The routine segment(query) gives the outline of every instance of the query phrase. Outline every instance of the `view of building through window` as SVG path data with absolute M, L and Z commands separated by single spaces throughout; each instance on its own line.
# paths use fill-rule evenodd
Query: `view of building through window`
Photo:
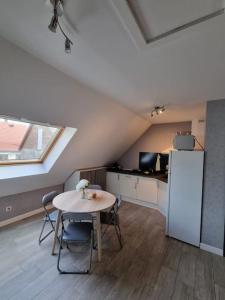
M 62 128 L 45 125 L 28 122 L 24 122 L 6 117 L 0 117 L 0 164 L 14 163 L 33 162 L 41 162 L 44 158 L 46 154 L 57 138 Z

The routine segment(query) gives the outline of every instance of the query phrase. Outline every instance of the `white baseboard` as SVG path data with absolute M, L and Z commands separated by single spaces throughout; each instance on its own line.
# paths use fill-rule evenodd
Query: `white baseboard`
M 121 199 L 124 201 L 129 202 L 142 206 L 158 210 L 163 216 L 166 216 L 166 214 L 164 210 L 156 204 L 151 203 L 144 201 L 142 201 L 140 200 L 127 197 L 121 196 Z
M 200 249 L 216 254 L 220 256 L 223 256 L 223 249 L 220 249 L 203 243 L 200 243 Z
M 41 208 L 31 211 L 28 212 L 21 215 L 16 216 L 14 217 L 0 222 L 0 228 L 8 225 L 22 220 L 38 214 L 44 212 L 44 210 L 41 206 Z M 46 207 L 49 209 L 50 209 L 53 207 L 51 206 Z

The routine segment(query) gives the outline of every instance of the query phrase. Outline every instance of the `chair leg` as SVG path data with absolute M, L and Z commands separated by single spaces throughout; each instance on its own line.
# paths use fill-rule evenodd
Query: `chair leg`
M 93 228 L 93 238 L 92 247 L 95 251 L 97 249 L 97 245 L 95 239 L 95 232 Z
M 121 249 L 123 246 L 122 236 L 121 232 L 120 225 L 118 225 L 119 232 L 121 244 Z
M 103 230 L 102 231 L 101 238 L 103 238 L 105 234 L 108 229 L 109 225 L 105 225 L 105 229 Z M 99 249 L 97 247 L 97 244 L 95 240 L 94 239 L 93 249 L 95 250 Z
M 114 225 L 115 231 L 120 245 L 120 249 L 122 249 L 123 245 L 122 244 L 122 239 L 121 235 L 120 226 L 115 224 Z
M 57 264 L 57 270 L 58 270 L 60 274 L 89 274 L 89 270 L 85 271 L 66 271 L 61 269 L 60 266 L 60 261 L 62 246 L 62 236 L 60 239 L 60 243 L 58 255 Z
M 49 219 L 45 219 L 42 226 L 41 232 L 39 236 L 38 243 L 39 241 L 39 245 L 53 232 L 55 231 L 55 228 L 52 221 L 50 220 L 48 216 L 45 217 Z M 50 230 L 42 239 L 42 234 L 43 234 L 46 223 L 48 223 L 49 221 L 52 228 L 52 230 Z M 58 237 L 57 238 L 60 245 L 60 241 Z
M 60 261 L 62 246 L 62 238 L 61 236 L 60 241 L 59 249 L 57 263 L 57 268 L 60 274 L 61 272 L 62 274 L 62 270 L 60 268 Z
M 43 223 L 43 224 L 40 235 L 38 240 L 39 242 L 39 246 L 42 242 L 43 241 L 53 232 L 53 229 L 50 231 L 42 238 L 42 236 L 45 226 L 47 222 L 47 221 L 46 219 Z
M 92 265 L 92 251 L 94 243 L 94 232 L 92 229 L 91 235 L 90 250 L 90 260 L 88 273 L 92 272 L 91 271 Z
M 48 218 L 52 228 L 52 231 L 51 232 L 55 231 L 55 226 L 54 226 L 52 221 L 50 219 L 48 215 Z M 57 239 L 60 245 L 60 241 L 58 237 L 57 238 Z
M 38 242 L 39 240 L 39 245 L 42 241 L 42 239 L 41 238 L 45 227 L 46 221 L 46 219 L 43 223 L 41 231 L 39 237 Z

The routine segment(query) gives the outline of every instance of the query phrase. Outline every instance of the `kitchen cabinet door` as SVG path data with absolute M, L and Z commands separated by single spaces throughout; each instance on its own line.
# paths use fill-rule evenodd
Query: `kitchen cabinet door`
M 121 196 L 124 196 L 135 199 L 137 198 L 136 188 L 137 178 L 136 176 L 130 175 L 120 174 L 119 183 L 120 188 L 120 192 Z
M 120 175 L 118 173 L 108 172 L 107 171 L 106 180 L 107 191 L 116 195 L 119 195 L 120 194 L 119 187 L 119 177 Z
M 149 178 L 139 177 L 137 179 L 137 199 L 139 200 L 148 202 L 153 204 L 157 204 L 157 180 Z
M 163 215 L 167 216 L 168 206 L 168 194 L 167 187 L 168 189 L 168 184 L 164 182 L 158 181 L 158 205 L 160 210 Z

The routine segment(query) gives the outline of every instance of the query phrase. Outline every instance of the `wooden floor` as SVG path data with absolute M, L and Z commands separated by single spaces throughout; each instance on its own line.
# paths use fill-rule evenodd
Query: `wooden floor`
M 124 244 L 122 251 L 118 251 L 118 245 L 113 229 L 109 231 L 103 243 L 104 250 L 102 262 L 98 264 L 96 250 L 94 256 L 93 270 L 91 275 L 59 275 L 56 268 L 57 256 L 50 256 L 51 244 L 51 237 L 40 246 L 37 242 L 41 224 L 40 216 L 20 223 L 1 230 L 0 235 L 0 299 L 17 299 L 21 300 L 32 299 L 78 299 L 83 300 L 94 299 L 98 300 L 103 299 L 174 299 L 178 300 L 193 299 L 198 300 L 225 299 L 225 263 L 224 258 L 211 254 L 172 239 L 166 238 L 164 234 L 164 219 L 157 211 L 127 203 L 123 203 L 120 211 L 120 215 Z M 81 266 L 87 262 L 87 257 L 79 257 L 79 250 L 74 257 L 65 248 L 63 257 L 63 261 L 70 266 Z

